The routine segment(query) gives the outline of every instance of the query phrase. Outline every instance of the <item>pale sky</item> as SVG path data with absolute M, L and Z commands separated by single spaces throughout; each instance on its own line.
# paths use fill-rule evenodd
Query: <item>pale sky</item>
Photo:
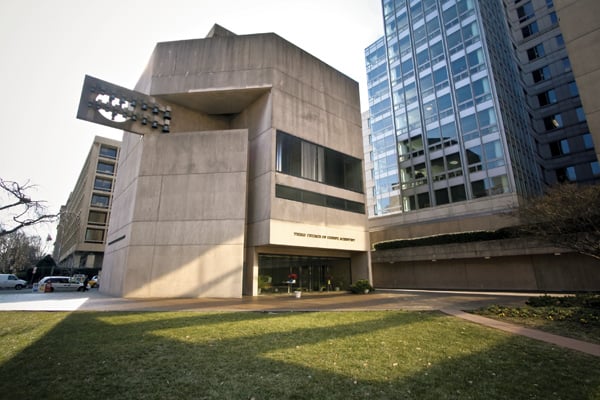
M 71 0 L 1 0 L 0 5 L 0 100 L 2 115 L 0 126 L 0 177 L 22 183 L 28 181 L 39 186 L 32 198 L 46 200 L 51 211 L 58 212 L 60 205 L 65 204 L 76 182 L 95 135 L 121 140 L 122 132 L 75 119 L 83 79 L 86 74 L 132 89 L 147 63 L 156 43 L 175 40 L 204 38 L 215 22 L 236 34 L 275 33 L 359 82 L 362 110 L 367 110 L 366 74 L 363 50 L 383 34 L 380 0 L 153 0 L 111 0 L 93 1 Z M 36 230 L 44 239 L 49 232 L 55 238 L 55 226 Z

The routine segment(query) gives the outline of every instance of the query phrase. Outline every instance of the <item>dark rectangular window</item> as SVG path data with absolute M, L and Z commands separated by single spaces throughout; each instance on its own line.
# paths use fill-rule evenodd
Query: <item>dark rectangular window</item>
M 537 95 L 539 104 L 540 106 L 544 106 L 556 103 L 557 99 L 555 91 L 552 89 L 548 90 L 548 91 L 541 93 Z
M 107 214 L 106 212 L 96 211 L 90 210 L 88 218 L 88 222 L 89 224 L 98 225 L 106 225 L 107 219 Z
M 522 22 L 534 16 L 534 9 L 532 4 L 531 1 L 530 1 L 517 8 L 517 13 L 519 20 L 519 22 Z
M 100 156 L 112 159 L 116 159 L 117 157 L 117 148 L 104 146 L 105 145 L 101 145 L 100 148 Z
M 98 229 L 88 228 L 87 230 L 86 228 L 85 241 L 87 242 L 98 243 L 102 243 L 104 240 L 104 230 L 102 229 Z
M 280 198 L 304 203 L 347 211 L 362 214 L 366 213 L 364 203 L 357 202 L 341 198 L 304 190 L 282 185 L 276 185 L 276 197 Z
M 363 192 L 362 169 L 362 164 L 361 160 L 322 146 L 306 141 L 283 132 L 277 131 L 276 170 L 286 174 L 361 193 Z
M 551 77 L 550 70 L 548 66 L 545 66 L 541 68 L 533 71 L 532 74 L 533 79 L 534 83 L 549 79 Z
M 530 24 L 526 26 L 521 29 L 523 37 L 524 38 L 526 38 L 538 32 L 539 31 L 537 23 L 535 21 Z
M 574 81 L 570 82 L 569 82 L 568 86 L 569 88 L 569 92 L 572 97 L 578 96 L 579 94 L 578 88 L 576 82 Z
M 97 172 L 100 173 L 108 175 L 114 175 L 115 167 L 115 165 L 110 163 L 99 161 L 97 165 Z
M 104 191 L 109 191 L 109 193 L 112 189 L 112 180 L 103 178 L 96 177 L 94 183 L 94 188 L 95 190 Z
M 97 194 L 92 194 L 91 206 L 96 207 L 104 208 L 108 208 L 110 199 L 109 196 Z
M 564 139 L 563 140 L 552 142 L 549 145 L 551 153 L 553 157 L 561 156 L 570 153 L 570 149 L 569 147 L 568 140 Z
M 577 118 L 578 121 L 581 122 L 586 121 L 586 119 L 587 119 L 584 111 L 582 107 L 577 107 L 575 110 Z
M 552 130 L 560 128 L 563 126 L 562 117 L 560 114 L 556 114 L 551 116 L 546 117 L 543 119 L 546 130 Z
M 527 50 L 527 54 L 530 61 L 543 56 L 545 55 L 543 44 L 539 44 Z

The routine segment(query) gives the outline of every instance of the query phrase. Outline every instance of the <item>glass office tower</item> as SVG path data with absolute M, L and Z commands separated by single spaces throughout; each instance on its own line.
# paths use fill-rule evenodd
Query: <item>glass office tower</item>
M 370 104 L 369 136 L 372 188 L 369 194 L 369 216 L 428 209 L 439 206 L 511 193 L 526 196 L 540 192 L 542 179 L 536 159 L 531 126 L 509 31 L 501 1 L 449 0 L 383 0 L 385 35 L 365 50 Z

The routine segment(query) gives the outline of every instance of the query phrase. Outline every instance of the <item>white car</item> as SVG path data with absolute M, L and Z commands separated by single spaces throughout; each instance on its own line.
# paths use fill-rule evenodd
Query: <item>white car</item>
M 83 282 L 77 280 L 67 276 L 48 276 L 41 279 L 39 282 L 38 292 L 69 291 L 82 291 L 84 286 Z
M 23 280 L 18 278 L 16 275 L 12 274 L 0 274 L 0 288 L 9 288 L 19 290 L 27 286 L 27 282 Z

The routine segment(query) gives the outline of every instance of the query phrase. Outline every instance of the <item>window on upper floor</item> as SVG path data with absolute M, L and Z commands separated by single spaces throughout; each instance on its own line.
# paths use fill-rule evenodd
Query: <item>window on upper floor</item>
M 590 133 L 586 133 L 582 135 L 582 137 L 584 144 L 584 148 L 588 150 L 590 149 L 594 149 L 594 145 L 592 137 Z
M 100 156 L 107 158 L 114 159 L 116 159 L 118 151 L 117 148 L 101 145 L 99 150 Z
M 551 12 L 549 15 L 550 21 L 552 25 L 558 24 L 558 18 L 556 12 Z
M 106 195 L 97 194 L 93 194 L 92 197 L 91 202 L 91 206 L 95 207 L 104 208 L 108 208 L 109 206 L 110 201 L 110 197 Z
M 570 72 L 572 68 L 571 69 L 571 64 L 569 58 L 567 57 L 565 58 L 563 58 L 562 61 L 564 72 Z
M 286 174 L 311 180 L 357 192 L 362 193 L 363 189 L 362 178 L 362 164 L 361 160 L 304 140 L 281 131 L 277 131 L 277 147 L 276 170 Z
M 99 161 L 97 165 L 97 169 L 96 172 L 108 175 L 114 175 L 115 169 L 115 165 L 110 163 Z
M 577 118 L 579 122 L 583 122 L 586 121 L 586 116 L 584 111 L 582 107 L 577 107 L 575 110 L 577 117 Z
M 537 95 L 539 106 L 543 107 L 544 106 L 556 103 L 557 101 L 556 93 L 554 89 L 551 89 L 545 92 L 544 92 Z
M 110 192 L 112 189 L 112 179 L 109 179 L 96 177 L 94 183 L 94 189 L 97 190 L 102 191 L 106 191 Z
M 565 45 L 564 38 L 562 34 L 560 34 L 555 37 L 556 44 L 559 46 L 563 46 Z
M 550 70 L 550 69 L 547 65 L 543 67 L 536 70 L 532 71 L 532 75 L 534 83 L 549 79 L 551 77 Z
M 571 153 L 570 152 L 570 150 L 567 138 L 562 140 L 554 142 L 552 142 L 549 144 L 551 155 L 552 157 L 556 157 Z
M 90 210 L 88 218 L 88 224 L 93 225 L 106 225 L 107 221 L 107 216 L 109 215 L 105 212 Z
M 527 50 L 527 54 L 530 61 L 536 59 L 545 55 L 544 47 L 542 43 L 539 44 Z
M 527 25 L 521 29 L 523 37 L 524 38 L 526 38 L 534 34 L 539 32 L 538 23 L 535 21 Z
M 85 238 L 85 242 L 98 243 L 102 243 L 104 240 L 104 231 L 105 230 L 101 229 L 88 228 L 86 231 Z
M 546 130 L 551 130 L 558 129 L 563 127 L 563 123 L 561 114 L 557 114 L 549 116 L 548 116 L 543 119 L 544 125 Z
M 578 96 L 579 94 L 578 88 L 576 82 L 574 81 L 570 82 L 569 82 L 568 86 L 569 88 L 569 92 L 572 97 Z
M 533 6 L 531 1 L 528 1 L 528 2 L 524 4 L 516 9 L 518 18 L 519 18 L 519 22 L 521 22 L 525 21 L 530 18 L 531 18 L 535 15 Z
M 570 166 L 569 167 L 559 168 L 555 171 L 557 180 L 559 182 L 573 182 L 577 180 L 575 168 L 576 167 Z

